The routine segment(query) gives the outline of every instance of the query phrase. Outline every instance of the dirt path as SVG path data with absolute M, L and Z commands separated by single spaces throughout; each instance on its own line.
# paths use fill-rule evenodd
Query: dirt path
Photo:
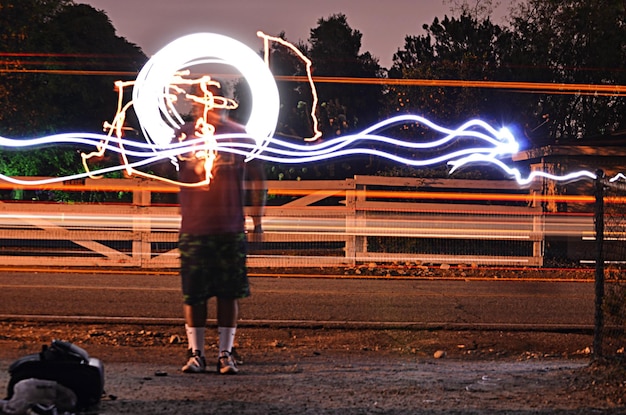
M 180 340 L 181 328 L 168 326 L 119 326 L 39 324 L 0 322 L 0 387 L 5 388 L 8 381 L 7 367 L 16 357 L 34 352 L 55 337 L 75 342 L 105 363 L 107 395 L 93 414 L 430 414 L 626 414 L 626 404 L 623 399 L 626 382 L 623 368 L 590 366 L 589 346 L 592 338 L 584 334 L 423 331 L 308 329 L 240 328 L 237 347 L 244 359 L 240 374 L 235 376 L 219 376 L 212 371 L 202 375 L 187 375 L 180 372 L 185 346 Z M 445 355 L 436 359 L 435 352 Z
M 130 366 L 116 362 L 108 366 L 108 392 L 114 395 L 116 400 L 103 400 L 98 414 L 193 414 L 197 413 L 226 414 L 355 414 L 378 413 L 391 414 L 414 413 L 533 413 L 538 410 L 563 411 L 567 413 L 589 414 L 593 410 L 601 410 L 605 403 L 589 402 L 585 393 L 577 393 L 568 384 L 585 363 L 559 360 L 547 361 L 501 362 L 444 360 L 434 361 L 394 358 L 374 354 L 367 356 L 343 353 L 335 354 L 289 356 L 283 353 L 276 355 L 277 359 L 261 361 L 253 355 L 254 362 L 244 365 L 242 375 L 225 377 L 211 373 L 202 375 L 184 375 L 178 371 L 178 365 L 159 365 L 144 363 Z M 167 371 L 167 376 L 155 376 L 155 370 Z

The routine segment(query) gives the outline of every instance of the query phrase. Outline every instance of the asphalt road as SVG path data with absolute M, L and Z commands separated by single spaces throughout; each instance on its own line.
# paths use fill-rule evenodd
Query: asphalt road
M 587 282 L 505 281 L 396 280 L 251 277 L 252 297 L 241 301 L 241 325 L 280 325 L 309 326 L 322 325 L 406 327 L 438 327 L 543 328 L 563 330 L 592 328 L 594 319 L 594 286 Z M 179 278 L 175 275 L 96 274 L 5 272 L 0 274 L 0 318 L 34 319 L 68 321 L 79 320 L 121 322 L 180 322 L 182 313 Z M 214 318 L 214 302 L 209 305 L 209 318 Z

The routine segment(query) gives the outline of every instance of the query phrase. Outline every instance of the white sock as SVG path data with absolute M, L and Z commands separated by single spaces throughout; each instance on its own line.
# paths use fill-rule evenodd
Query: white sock
M 189 348 L 193 351 L 197 350 L 200 351 L 201 355 L 204 355 L 205 331 L 205 327 L 191 327 L 186 324 L 185 328 L 188 340 Z
M 226 351 L 230 353 L 232 350 L 234 343 L 235 335 L 236 331 L 236 327 L 218 327 L 219 339 L 219 352 Z

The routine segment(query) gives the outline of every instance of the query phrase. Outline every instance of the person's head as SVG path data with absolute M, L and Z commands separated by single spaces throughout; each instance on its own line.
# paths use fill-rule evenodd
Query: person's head
M 206 122 L 213 124 L 222 120 L 227 114 L 228 110 L 237 108 L 237 103 L 232 99 L 227 97 L 227 84 L 219 80 L 213 79 L 206 75 L 196 83 L 192 84 L 187 98 L 192 101 L 192 116 L 195 121 L 202 117 Z

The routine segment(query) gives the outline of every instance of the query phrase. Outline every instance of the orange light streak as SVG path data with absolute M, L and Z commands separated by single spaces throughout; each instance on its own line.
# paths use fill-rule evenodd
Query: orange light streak
M 46 66 L 50 67 L 57 66 L 74 66 L 78 63 L 74 61 L 62 61 L 58 60 L 52 61 L 45 61 L 43 60 L 39 61 L 27 60 L 29 61 L 17 60 L 6 60 L 0 59 L 0 65 L 13 65 L 17 67 L 23 67 L 27 66 L 33 68 L 41 66 Z M 80 62 L 81 66 L 101 67 L 106 66 L 119 66 L 118 62 L 112 61 L 93 61 L 89 62 Z
M 594 203 L 596 199 L 592 196 L 576 195 L 545 195 L 511 194 L 488 194 L 453 192 L 432 192 L 368 190 L 356 190 L 352 191 L 348 190 L 347 192 L 351 192 L 357 197 L 364 198 L 397 199 L 411 199 L 422 200 L 426 199 L 435 200 L 460 201 L 497 201 L 520 202 L 548 202 L 546 201 L 577 203 Z M 269 189 L 268 193 L 272 195 L 293 196 L 303 196 L 311 193 L 304 190 L 280 189 Z M 318 195 L 336 196 L 340 192 L 346 192 L 334 190 L 322 191 L 317 190 L 314 192 Z M 626 198 L 620 198 L 622 203 L 626 203 Z
M 601 93 L 609 95 L 626 94 L 626 86 L 622 85 L 575 84 L 528 82 L 490 81 L 456 80 L 428 79 L 406 79 L 372 78 L 336 77 L 313 77 L 313 81 L 317 83 L 330 83 L 392 85 L 411 86 L 438 87 L 464 87 L 506 89 L 535 90 L 539 88 L 543 91 L 556 91 L 574 93 L 583 92 L 596 93 Z M 304 81 L 305 77 L 299 76 L 276 76 L 277 80 L 300 82 Z
M 308 82 L 311 89 L 312 99 L 311 111 L 310 115 L 313 125 L 313 136 L 304 138 L 304 141 L 314 141 L 321 137 L 322 133 L 319 129 L 316 113 L 318 105 L 318 99 L 317 92 L 313 78 L 311 69 L 312 67 L 312 61 L 307 57 L 297 48 L 292 44 L 281 38 L 267 35 L 259 30 L 256 34 L 264 40 L 264 59 L 269 68 L 269 59 L 270 55 L 269 50 L 269 40 L 274 41 L 287 48 L 297 55 L 299 59 L 304 61 L 307 75 L 306 77 L 300 77 L 304 82 Z M 280 78 L 275 76 L 276 80 Z
M 74 57 L 87 58 L 114 58 L 127 57 L 130 55 L 104 54 L 95 54 L 73 53 L 49 53 L 27 52 L 0 52 L 0 57 L 69 57 L 76 58 Z
M 30 73 L 37 74 L 42 73 L 62 75 L 85 75 L 108 76 L 129 76 L 136 77 L 137 72 L 129 71 L 84 70 L 68 69 L 37 69 L 36 66 L 71 66 L 69 65 L 110 66 L 119 65 L 119 60 L 129 57 L 128 55 L 108 54 L 60 53 L 11 52 L 0 52 L 0 65 L 9 65 L 22 66 L 19 68 L 4 68 L 0 69 L 0 73 Z M 57 58 L 61 60 L 49 61 L 42 61 L 34 60 L 31 58 Z M 91 59 L 91 61 L 84 61 L 77 62 L 75 58 L 86 59 Z M 70 61 L 63 61 L 63 58 L 73 59 Z M 99 61 L 93 61 L 93 59 L 100 59 Z M 106 59 L 106 61 L 102 61 L 101 59 Z
M 136 77 L 138 72 L 122 71 L 114 71 L 92 70 L 60 70 L 38 69 L 0 69 L 0 73 L 18 73 L 41 74 L 66 75 L 73 75 L 96 76 L 116 76 L 127 77 L 129 76 Z
M 626 86 L 620 85 L 578 84 L 521 82 L 493 81 L 442 80 L 418 79 L 363 78 L 345 77 L 314 77 L 310 80 L 315 83 L 344 83 L 349 84 L 414 86 L 431 87 L 453 87 L 476 88 L 507 89 L 516 92 L 590 95 L 603 96 L 626 96 Z M 80 70 L 18 69 L 0 69 L 0 73 L 33 73 L 37 74 L 44 73 L 62 75 L 109 76 L 136 76 L 138 72 L 124 71 Z M 296 82 L 309 82 L 309 78 L 304 76 L 281 76 L 274 77 L 278 80 Z
M 576 195 L 539 195 L 517 194 L 503 194 L 499 193 L 489 194 L 458 192 L 446 192 L 363 190 L 315 190 L 316 195 L 325 196 L 345 196 L 349 192 L 356 197 L 363 198 L 433 200 L 458 201 L 492 201 L 515 202 L 559 202 L 570 203 L 593 204 L 595 200 L 594 196 Z M 129 183 L 124 185 L 107 183 L 76 184 L 72 183 L 51 183 L 39 186 L 21 185 L 0 181 L 0 189 L 31 189 L 77 191 L 105 191 L 115 192 L 124 191 L 128 192 L 137 191 L 149 191 L 157 193 L 172 193 L 180 191 L 176 184 L 169 184 L 165 182 L 157 181 L 138 184 Z M 306 190 L 272 188 L 268 188 L 268 194 L 275 196 L 304 196 L 313 192 Z M 626 197 L 614 197 L 607 199 L 607 203 L 626 204 Z M 37 180 L 37 176 L 29 179 Z
M 121 155 L 126 172 L 130 175 L 134 174 L 147 178 L 173 184 L 177 184 L 190 187 L 205 185 L 209 183 L 212 177 L 212 169 L 216 156 L 216 142 L 214 138 L 215 127 L 207 121 L 208 113 L 216 109 L 236 109 L 238 105 L 234 100 L 213 94 L 209 89 L 209 85 L 220 87 L 220 83 L 212 79 L 207 74 L 196 79 L 185 78 L 184 75 L 189 75 L 189 71 L 183 71 L 175 74 L 170 89 L 178 93 L 183 93 L 186 99 L 203 107 L 202 115 L 195 120 L 195 128 L 198 138 L 205 138 L 200 150 L 196 150 L 191 154 L 192 158 L 203 160 L 205 179 L 199 183 L 185 184 L 172 180 L 156 176 L 130 167 L 126 153 L 122 150 Z M 124 105 L 124 88 L 135 85 L 135 81 L 117 81 L 114 86 L 118 93 L 118 110 L 112 123 L 104 122 L 104 130 L 108 132 L 109 137 L 113 134 L 121 138 L 127 111 L 133 104 L 132 100 Z M 102 141 L 96 152 L 88 153 L 81 153 L 82 161 L 85 171 L 90 172 L 87 162 L 91 157 L 100 157 L 105 153 L 107 143 Z M 177 85 L 198 85 L 203 96 L 198 96 L 188 93 Z M 99 176 L 88 174 L 92 178 L 99 178 Z M 178 141 L 183 141 L 186 137 L 181 136 Z M 177 97 L 173 96 L 169 98 L 174 101 Z M 186 158 L 182 155 L 178 157 L 182 160 Z M 119 145 L 123 150 L 123 143 Z

